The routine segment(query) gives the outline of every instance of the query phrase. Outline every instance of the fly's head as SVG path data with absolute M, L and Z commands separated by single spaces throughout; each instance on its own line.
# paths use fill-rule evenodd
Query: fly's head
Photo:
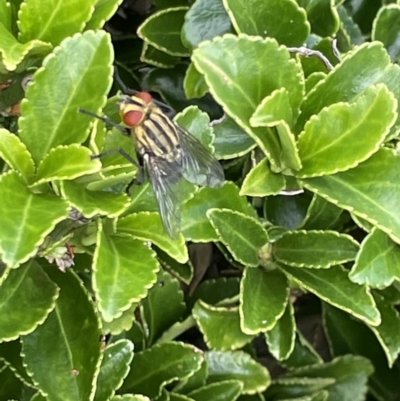
M 134 128 L 141 124 L 144 119 L 148 113 L 148 109 L 152 106 L 152 98 L 150 94 L 146 92 L 138 92 L 133 96 L 123 95 L 119 103 L 120 109 L 120 115 L 123 122 L 128 128 Z

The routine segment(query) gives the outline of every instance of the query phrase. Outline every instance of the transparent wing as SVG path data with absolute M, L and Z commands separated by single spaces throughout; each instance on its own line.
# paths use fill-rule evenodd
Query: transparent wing
M 174 239 L 178 237 L 180 230 L 180 221 L 181 219 L 179 207 L 179 201 L 177 196 L 176 185 L 178 183 L 182 176 L 180 169 L 176 167 L 174 163 L 170 163 L 161 158 L 145 155 L 143 159 L 151 182 L 156 199 L 160 216 L 164 227 L 167 233 Z
M 221 186 L 224 181 L 224 173 L 222 168 L 217 159 L 204 147 L 200 141 L 177 124 L 175 124 L 176 129 L 178 134 L 182 151 L 182 157 L 181 166 L 183 176 L 191 183 L 202 186 L 217 187 Z

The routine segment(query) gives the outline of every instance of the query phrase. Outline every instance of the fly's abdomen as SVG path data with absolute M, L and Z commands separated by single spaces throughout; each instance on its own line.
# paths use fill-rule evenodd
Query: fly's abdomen
M 134 128 L 136 139 L 136 144 L 138 151 L 142 156 L 146 154 L 164 159 L 168 162 L 179 162 L 181 155 L 181 151 L 178 134 L 174 125 L 165 115 L 160 112 L 154 112 L 154 111 L 144 119 L 141 124 Z

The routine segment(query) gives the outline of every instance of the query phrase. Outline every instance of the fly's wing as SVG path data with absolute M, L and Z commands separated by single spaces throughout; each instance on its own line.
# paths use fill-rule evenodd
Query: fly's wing
M 146 168 L 156 199 L 160 216 L 164 227 L 167 233 L 174 239 L 178 237 L 180 230 L 180 222 L 181 218 L 179 208 L 179 201 L 176 195 L 176 185 L 182 176 L 178 168 L 172 163 L 170 163 L 159 157 L 153 157 L 146 154 L 143 159 L 146 166 Z
M 177 124 L 175 124 L 176 130 L 178 134 L 182 152 L 181 166 L 183 175 L 185 179 L 194 184 L 201 186 L 218 187 L 222 185 L 224 181 L 224 173 L 222 167 L 212 154 L 202 145 L 200 141 Z

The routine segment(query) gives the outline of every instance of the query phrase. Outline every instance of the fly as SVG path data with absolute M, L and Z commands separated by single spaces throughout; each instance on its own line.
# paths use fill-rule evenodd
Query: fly
M 129 130 L 134 140 L 137 152 L 142 160 L 153 189 L 157 203 L 159 212 L 164 228 L 171 238 L 175 239 L 179 235 L 180 227 L 180 213 L 175 184 L 183 178 L 192 183 L 201 186 L 218 187 L 222 185 L 224 180 L 224 173 L 220 164 L 208 150 L 202 145 L 200 141 L 167 116 L 147 92 L 137 92 L 134 96 L 122 95 L 120 103 L 120 116 L 125 128 Z M 92 113 L 81 110 L 87 114 L 92 115 Z M 124 152 L 119 152 L 125 156 Z

